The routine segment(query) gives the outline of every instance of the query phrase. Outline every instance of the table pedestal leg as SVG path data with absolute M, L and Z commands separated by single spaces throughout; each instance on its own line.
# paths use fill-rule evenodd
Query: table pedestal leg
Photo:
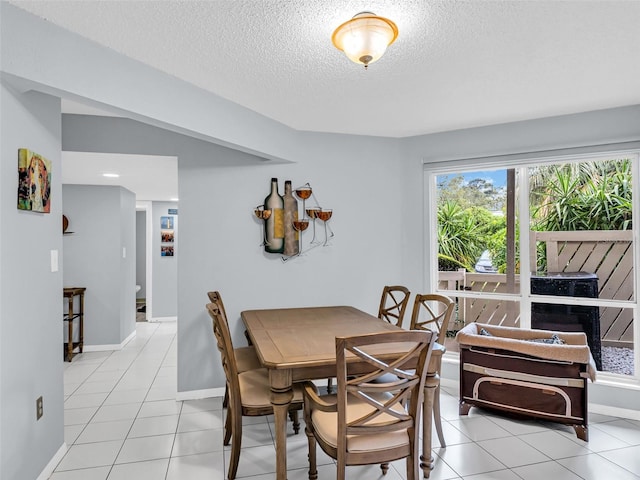
M 291 370 L 269 370 L 271 390 L 271 402 L 273 406 L 274 414 L 275 441 L 276 453 L 276 480 L 286 480 L 287 476 L 287 455 L 286 426 L 289 406 L 293 397 Z

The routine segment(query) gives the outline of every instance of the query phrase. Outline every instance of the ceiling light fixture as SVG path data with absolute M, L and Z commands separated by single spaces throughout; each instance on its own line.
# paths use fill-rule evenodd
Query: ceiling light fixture
M 105 177 L 112 178 L 118 178 L 120 175 L 116 173 L 103 173 L 104 178 Z
M 363 64 L 366 70 L 368 65 L 378 60 L 385 52 L 388 46 L 394 42 L 398 35 L 398 29 L 395 23 L 386 18 L 378 16 L 371 12 L 365 11 L 357 14 L 350 20 L 342 24 L 333 32 L 332 41 L 336 48 L 343 51 L 349 59 L 356 63 Z

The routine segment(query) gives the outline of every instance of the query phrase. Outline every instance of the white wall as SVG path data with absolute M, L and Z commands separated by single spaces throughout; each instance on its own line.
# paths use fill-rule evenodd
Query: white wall
M 69 218 L 69 229 L 75 233 L 64 236 L 64 285 L 85 287 L 84 344 L 88 346 L 119 346 L 135 329 L 135 195 L 122 187 L 112 186 L 78 185 L 62 185 L 64 213 Z M 123 249 L 127 257 L 123 259 Z
M 62 271 L 51 272 L 50 251 L 55 250 L 62 254 L 62 200 L 60 180 L 61 157 L 60 136 L 60 99 L 32 92 L 20 95 L 2 82 L 0 89 L 1 118 L 0 123 L 0 199 L 0 366 L 0 478 L 8 480 L 19 479 L 35 479 L 63 444 L 63 370 Z M 46 157 L 52 163 L 51 209 L 49 214 L 17 210 L 17 160 L 19 148 L 27 148 Z M 36 422 L 36 398 L 43 396 L 44 416 Z

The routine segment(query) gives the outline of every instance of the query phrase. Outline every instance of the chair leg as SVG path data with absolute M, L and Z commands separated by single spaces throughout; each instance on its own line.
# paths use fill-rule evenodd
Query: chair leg
M 237 473 L 242 441 L 242 414 L 234 415 L 233 413 L 231 423 L 233 432 L 232 434 L 231 451 L 229 463 L 229 468 L 227 480 L 234 480 Z
M 315 437 L 313 433 L 309 427 L 309 422 L 307 422 L 307 427 L 304 429 L 308 439 L 308 453 L 309 467 L 308 478 L 311 480 L 316 480 L 318 476 L 317 468 L 316 449 L 316 442 Z
M 223 408 L 226 408 L 228 405 L 228 388 L 229 387 L 225 386 L 225 391 L 223 401 L 223 405 L 222 403 Z
M 329 394 L 333 393 L 333 380 L 332 378 L 328 378 L 327 381 L 327 394 Z
M 289 413 L 289 417 L 293 424 L 294 432 L 294 434 L 298 434 L 300 430 L 300 424 L 299 419 L 298 410 L 290 410 Z
M 345 454 L 342 452 L 338 451 L 337 466 L 337 471 L 336 480 L 346 480 L 346 463 Z
M 227 406 L 227 409 L 224 430 L 224 434 L 223 445 L 227 446 L 230 442 L 232 435 L 232 415 L 231 408 Z
M 440 408 L 440 387 L 439 383 L 435 390 L 434 398 L 433 403 L 433 410 L 434 422 L 436 430 L 440 445 L 442 448 L 446 447 L 445 441 L 442 428 Z

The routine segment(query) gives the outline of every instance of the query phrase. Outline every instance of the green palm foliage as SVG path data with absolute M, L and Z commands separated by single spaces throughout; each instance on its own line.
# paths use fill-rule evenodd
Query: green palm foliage
M 463 208 L 457 201 L 447 200 L 439 205 L 438 213 L 439 269 L 444 270 L 452 270 L 463 267 L 472 271 L 476 260 L 485 248 L 482 238 L 482 230 L 481 225 L 474 216 L 474 208 Z
M 632 228 L 632 175 L 630 158 L 603 161 L 581 162 L 533 167 L 529 169 L 531 229 L 538 231 L 628 230 Z M 488 190 L 475 183 L 464 184 L 462 177 L 456 177 L 447 184 L 438 185 L 439 190 L 438 221 L 439 265 L 440 270 L 453 270 L 463 267 L 472 272 L 477 259 L 484 250 L 490 250 L 494 264 L 502 273 L 506 269 L 506 217 L 495 217 L 485 207 L 489 206 L 491 198 L 479 200 Z M 544 248 L 538 248 L 538 266 L 545 269 L 546 263 Z M 516 242 L 519 233 L 516 228 Z
M 533 171 L 531 185 L 532 229 L 539 231 L 621 230 L 631 229 L 632 214 L 631 163 L 629 159 L 598 162 L 587 162 L 575 164 L 556 165 L 548 167 L 539 167 Z
M 631 163 L 629 159 L 596 162 L 586 162 L 537 168 L 532 176 L 531 203 L 531 229 L 538 231 L 626 230 L 632 227 L 632 192 Z M 542 270 L 546 270 L 546 252 L 543 244 L 537 245 L 537 265 Z

